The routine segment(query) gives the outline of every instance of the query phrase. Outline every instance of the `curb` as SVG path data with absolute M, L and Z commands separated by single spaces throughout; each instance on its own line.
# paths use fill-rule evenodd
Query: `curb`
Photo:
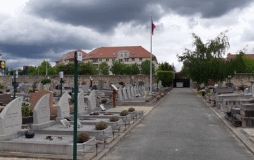
M 195 94 L 203 101 L 201 102 L 204 102 L 207 107 L 208 105 L 208 107 L 227 127 L 237 138 L 239 140 L 243 143 L 244 147 L 245 145 L 249 151 L 254 155 L 254 145 L 252 141 L 242 133 L 241 132 L 241 131 L 230 125 L 227 120 L 218 113 L 218 111 L 217 111 L 212 107 L 206 103 L 206 102 L 203 98 L 196 94 L 194 90 L 192 89 Z

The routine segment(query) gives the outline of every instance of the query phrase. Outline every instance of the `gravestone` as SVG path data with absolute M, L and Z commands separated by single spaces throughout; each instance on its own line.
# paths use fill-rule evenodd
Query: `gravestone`
M 98 83 L 98 87 L 97 85 L 99 91 L 100 90 L 103 88 L 104 81 L 103 80 L 99 80 Z
M 134 86 L 131 86 L 131 96 L 135 98 L 136 97 L 135 94 L 134 90 Z
M 123 96 L 122 89 L 123 91 L 122 87 L 119 87 L 118 92 L 118 99 L 116 99 L 120 102 L 124 101 L 123 100 Z
M 122 90 L 123 90 L 123 96 L 124 100 L 128 100 L 129 99 L 127 94 L 127 90 L 125 86 Z
M 21 106 L 23 101 L 23 97 L 18 97 L 12 101 L 4 108 L 0 114 L 0 138 L 2 134 L 3 135 L 6 135 L 16 133 L 19 131 L 21 131 L 22 125 L 22 121 Z
M 46 94 L 38 101 L 33 110 L 33 124 L 31 126 L 32 129 L 38 129 L 50 126 L 51 121 L 50 120 L 50 108 L 49 104 L 50 94 Z
M 53 92 L 44 90 L 40 91 L 33 93 L 30 94 L 30 108 L 33 109 L 37 103 L 44 95 L 49 94 L 50 94 L 50 98 L 49 103 L 50 108 L 53 108 Z
M 89 95 L 90 96 L 85 96 L 86 99 L 87 97 L 88 103 L 88 107 L 89 111 L 95 108 L 96 106 L 96 101 L 97 95 L 96 94 L 96 90 L 92 90 Z
M 65 118 L 66 117 L 70 117 L 70 109 L 69 102 L 68 100 L 69 96 L 68 92 L 65 92 L 61 97 L 57 105 L 57 121 L 58 121 Z
M 79 116 L 83 115 L 87 113 L 86 110 L 87 106 L 84 101 L 84 93 L 82 90 L 79 94 L 78 92 L 78 114 Z
M 129 86 L 131 85 L 127 86 L 127 93 L 129 98 L 132 99 L 133 99 L 132 95 L 131 94 L 131 86 Z

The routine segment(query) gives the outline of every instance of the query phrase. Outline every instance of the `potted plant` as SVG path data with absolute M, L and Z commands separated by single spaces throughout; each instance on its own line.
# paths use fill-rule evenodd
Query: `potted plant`
M 95 126 L 95 129 L 98 130 L 103 130 L 107 128 L 108 126 L 106 122 L 102 121 L 98 122 Z
M 119 120 L 119 117 L 117 116 L 111 116 L 110 118 L 110 122 L 115 122 Z
M 124 110 L 120 112 L 120 116 L 127 116 L 128 115 L 128 111 L 126 110 Z
M 31 109 L 30 110 L 29 105 L 23 104 L 21 108 L 22 116 L 22 124 L 34 123 L 33 122 L 33 113 Z
M 135 110 L 135 108 L 131 107 L 128 109 L 128 112 L 134 112 Z
M 90 135 L 86 132 L 79 132 L 77 135 L 77 143 L 82 143 L 86 142 L 90 139 Z

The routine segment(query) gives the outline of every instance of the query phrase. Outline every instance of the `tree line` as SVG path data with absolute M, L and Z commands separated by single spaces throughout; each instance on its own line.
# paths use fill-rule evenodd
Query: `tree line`
M 206 84 L 210 81 L 218 82 L 223 81 L 230 77 L 233 77 L 235 73 L 254 73 L 254 59 L 247 57 L 243 49 L 239 51 L 235 58 L 231 59 L 222 58 L 230 47 L 229 41 L 226 35 L 227 31 L 222 32 L 214 39 L 208 40 L 205 44 L 201 39 L 201 38 L 194 33 L 192 34 L 193 38 L 193 42 L 194 50 L 191 50 L 186 48 L 182 54 L 183 55 L 177 55 L 179 61 L 184 63 L 181 71 L 184 76 L 193 80 L 199 85 L 203 83 Z

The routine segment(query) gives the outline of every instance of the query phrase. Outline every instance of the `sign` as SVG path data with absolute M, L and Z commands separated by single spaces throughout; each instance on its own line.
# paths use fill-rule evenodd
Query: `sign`
M 5 69 L 5 61 L 0 61 L 0 69 Z
M 76 53 L 79 54 L 77 56 L 77 60 L 80 61 L 82 61 L 82 53 L 80 52 Z

